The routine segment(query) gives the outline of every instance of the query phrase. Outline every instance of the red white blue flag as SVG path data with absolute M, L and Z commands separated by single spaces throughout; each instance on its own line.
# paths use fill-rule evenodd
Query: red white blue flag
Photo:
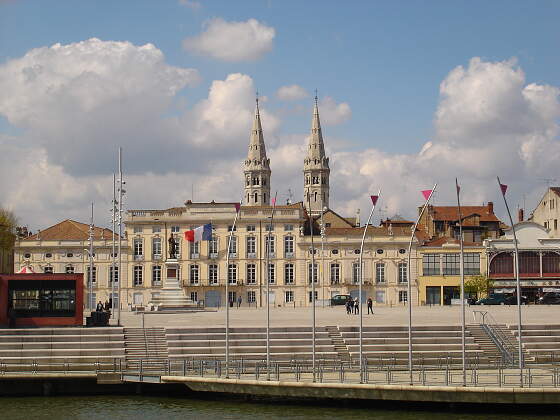
M 184 235 L 186 240 L 190 242 L 198 242 L 202 240 L 212 240 L 212 224 L 210 223 L 185 232 Z

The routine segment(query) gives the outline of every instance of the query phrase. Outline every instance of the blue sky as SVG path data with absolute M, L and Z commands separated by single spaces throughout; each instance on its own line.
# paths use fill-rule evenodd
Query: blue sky
M 347 103 L 351 109 L 351 117 L 325 128 L 325 140 L 336 139 L 337 148 L 358 153 L 370 147 L 390 155 L 417 154 L 426 142 L 437 136 L 434 119 L 441 101 L 439 86 L 456 66 L 467 68 L 472 57 L 480 57 L 483 62 L 495 63 L 515 59 L 513 67 L 521 69 L 525 76 L 524 84 L 560 86 L 560 58 L 558 51 L 560 36 L 560 1 L 352 1 L 210 1 L 200 0 L 186 5 L 177 0 L 155 1 L 0 1 L 0 65 L 22 57 L 33 48 L 48 47 L 56 43 L 68 45 L 96 37 L 103 41 L 128 41 L 137 47 L 150 42 L 163 53 L 167 64 L 175 67 L 197 69 L 202 82 L 178 93 L 187 108 L 205 99 L 213 81 L 226 79 L 232 72 L 248 75 L 261 95 L 268 97 L 267 110 L 282 119 L 274 131 L 278 139 L 304 134 L 309 130 L 311 97 L 294 102 L 305 108 L 305 112 L 286 112 L 288 105 L 276 97 L 275 92 L 282 86 L 297 84 L 311 93 L 316 87 L 320 97 L 330 96 L 337 103 Z M 217 18 L 230 22 L 244 22 L 252 18 L 276 31 L 271 49 L 254 60 L 225 61 L 187 51 L 182 46 L 182 40 L 202 33 L 211 20 Z M 0 108 L 0 132 L 17 137 L 30 128 L 10 122 Z M 535 173 L 531 182 L 519 189 L 516 196 L 535 194 L 539 179 L 547 174 Z M 477 200 L 496 199 L 477 189 Z M 389 209 L 406 213 L 403 200 Z

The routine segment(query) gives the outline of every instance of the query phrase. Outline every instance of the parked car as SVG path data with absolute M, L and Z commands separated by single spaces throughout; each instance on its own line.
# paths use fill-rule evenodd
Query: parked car
M 345 305 L 348 299 L 352 299 L 352 298 L 350 295 L 342 294 L 339 295 L 335 295 L 331 297 L 331 306 L 344 305 Z
M 506 297 L 505 304 L 508 305 L 517 305 L 517 296 L 515 295 L 510 295 Z M 527 297 L 522 295 L 521 298 L 521 305 L 527 305 L 528 303 L 528 299 Z
M 506 303 L 506 299 L 508 296 L 504 294 L 490 294 L 488 297 L 479 299 L 476 303 L 478 305 L 505 305 Z
M 538 304 L 560 304 L 560 293 L 556 292 L 548 292 L 541 296 L 538 300 Z

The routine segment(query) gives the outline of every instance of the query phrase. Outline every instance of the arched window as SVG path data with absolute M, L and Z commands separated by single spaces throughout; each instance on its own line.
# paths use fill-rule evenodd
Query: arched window
M 254 202 L 257 203 L 258 199 L 258 194 L 256 191 L 254 194 Z
M 266 193 L 263 193 L 263 203 L 267 202 L 266 201 Z
M 317 199 L 317 192 L 314 192 L 314 200 L 316 203 Z
M 512 254 L 506 253 L 500 253 L 493 258 L 490 264 L 490 274 L 509 274 L 513 275 L 513 258 Z

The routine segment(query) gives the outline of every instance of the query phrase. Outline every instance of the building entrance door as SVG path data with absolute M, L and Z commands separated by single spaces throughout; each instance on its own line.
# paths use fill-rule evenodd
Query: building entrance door
M 441 287 L 439 286 L 427 286 L 426 289 L 426 304 L 429 305 L 441 305 Z

